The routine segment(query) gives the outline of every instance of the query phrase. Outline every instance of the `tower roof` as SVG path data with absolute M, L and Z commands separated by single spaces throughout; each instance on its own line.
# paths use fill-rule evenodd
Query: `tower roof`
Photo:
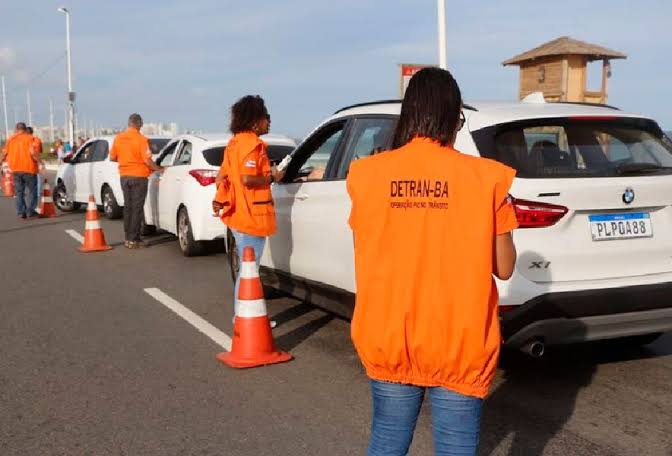
M 540 46 L 516 56 L 503 62 L 503 65 L 518 65 L 543 57 L 566 55 L 585 55 L 589 61 L 607 59 L 625 59 L 628 55 L 604 47 L 577 40 L 567 36 L 564 36 L 548 42 Z

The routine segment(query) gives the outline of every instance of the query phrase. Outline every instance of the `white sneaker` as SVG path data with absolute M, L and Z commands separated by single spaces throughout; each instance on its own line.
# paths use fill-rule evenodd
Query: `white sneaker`
M 275 328 L 277 326 L 277 322 L 274 320 L 270 320 L 270 325 L 271 329 Z

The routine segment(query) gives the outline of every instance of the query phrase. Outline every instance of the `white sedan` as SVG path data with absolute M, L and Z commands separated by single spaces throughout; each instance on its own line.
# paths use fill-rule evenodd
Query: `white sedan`
M 109 219 L 121 218 L 124 203 L 117 163 L 109 160 L 109 152 L 114 140 L 114 136 L 102 136 L 91 139 L 81 146 L 72 158 L 67 159 L 65 163 L 59 167 L 56 178 L 56 184 L 54 192 L 54 201 L 59 210 L 66 212 L 77 210 L 81 204 L 86 204 L 90 195 L 94 195 L 98 205 L 102 207 L 105 214 Z M 154 157 L 171 138 L 158 136 L 149 136 L 150 146 Z
M 224 150 L 231 136 L 230 134 L 190 135 L 177 136 L 165 146 L 156 159 L 156 163 L 166 168 L 163 174 L 154 173 L 149 179 L 148 195 L 145 206 L 145 216 L 146 230 L 160 229 L 177 235 L 180 249 L 185 256 L 192 256 L 202 254 L 208 242 L 226 238 L 227 230 L 221 220 L 213 215 L 211 203 L 215 195 L 215 179 L 223 159 Z M 296 147 L 296 142 L 287 136 L 275 135 L 266 135 L 261 138 L 267 143 L 269 157 L 272 163 L 280 161 Z

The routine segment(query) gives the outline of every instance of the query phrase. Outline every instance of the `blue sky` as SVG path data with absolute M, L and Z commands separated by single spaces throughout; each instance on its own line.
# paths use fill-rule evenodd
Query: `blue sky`
M 72 10 L 73 63 L 80 116 L 107 126 L 123 125 L 129 113 L 137 110 L 149 121 L 177 121 L 182 128 L 222 131 L 226 130 L 229 106 L 246 93 L 262 94 L 272 114 L 274 132 L 304 137 L 317 123 L 340 107 L 357 102 L 398 97 L 398 62 L 436 63 L 436 2 L 432 0 L 324 0 L 242 1 L 218 0 L 164 1 L 24 0 L 17 2 L 3 1 L 0 7 L 0 70 L 7 78 L 10 113 L 16 105 L 19 117 L 26 117 L 25 86 L 30 83 L 34 124 L 48 123 L 48 97 L 55 99 L 57 124 L 62 124 L 62 109 L 65 99 L 65 61 L 59 59 L 64 52 L 64 16 L 55 10 L 62 4 Z M 503 60 L 564 34 L 628 53 L 627 61 L 614 61 L 609 103 L 656 118 L 663 127 L 672 128 L 670 84 L 672 77 L 672 3 L 668 0 L 591 0 L 552 2 L 535 0 L 447 0 L 448 62 L 468 100 L 513 100 L 517 97 L 518 69 L 500 66 Z M 593 87 L 599 87 L 599 74 L 590 77 Z

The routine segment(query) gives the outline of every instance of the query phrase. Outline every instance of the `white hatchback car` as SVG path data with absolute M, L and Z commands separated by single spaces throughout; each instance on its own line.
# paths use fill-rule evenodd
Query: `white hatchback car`
M 62 211 L 66 212 L 77 210 L 81 204 L 86 204 L 90 195 L 93 194 L 98 205 L 103 207 L 103 211 L 108 218 L 113 219 L 121 217 L 124 203 L 117 163 L 109 160 L 109 152 L 114 140 L 114 136 L 104 136 L 91 139 L 80 148 L 73 157 L 59 167 L 55 181 L 54 200 L 57 207 Z M 159 136 L 149 136 L 150 147 L 154 156 L 169 142 L 170 138 Z
M 655 121 L 606 106 L 536 102 L 509 103 L 480 103 L 465 107 L 466 125 L 459 133 L 455 147 L 463 153 L 495 159 L 515 168 L 518 173 L 511 191 L 520 228 L 513 233 L 519 256 L 512 280 L 499 283 L 502 332 L 507 345 L 541 356 L 545 345 L 628 337 L 630 342 L 647 343 L 672 328 L 672 145 Z M 346 108 L 325 121 L 297 147 L 283 182 L 272 186 L 279 231 L 270 238 L 261 261 L 264 284 L 348 315 L 353 309 L 355 287 L 352 234 L 347 224 L 350 205 L 344 182 L 351 162 L 389 147 L 400 109 L 400 101 L 364 103 Z M 227 240 L 233 273 L 238 265 L 232 238 Z
M 226 146 L 231 138 L 231 134 L 212 134 L 210 135 L 182 135 L 173 139 L 165 146 L 156 159 L 156 163 L 166 168 L 163 174 L 154 173 L 149 177 L 148 194 L 145 206 L 145 223 L 148 231 L 157 228 L 176 235 L 180 249 L 185 256 L 191 256 L 203 253 L 206 242 L 218 239 L 226 239 L 227 229 L 218 217 L 213 216 L 212 204 L 215 194 L 215 179 L 222 162 Z M 261 137 L 267 145 L 270 162 L 277 163 L 294 150 L 297 142 L 286 136 L 270 134 Z

